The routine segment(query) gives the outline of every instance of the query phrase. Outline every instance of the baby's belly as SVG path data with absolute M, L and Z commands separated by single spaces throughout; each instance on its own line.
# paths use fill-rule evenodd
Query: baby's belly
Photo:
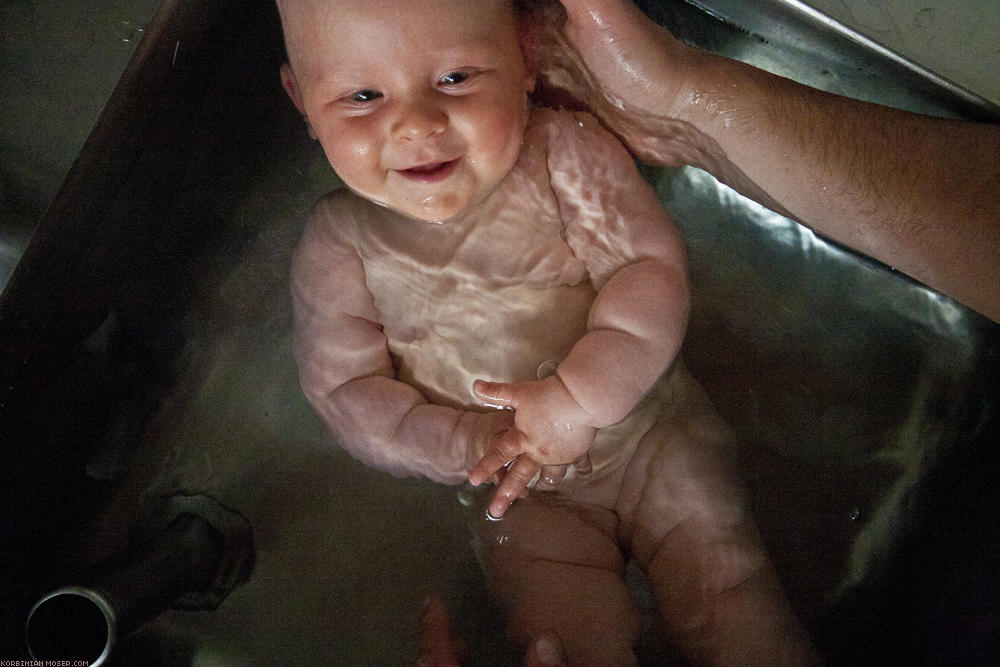
M 588 315 L 596 295 L 588 280 L 576 285 L 555 285 L 547 287 L 507 286 L 475 289 L 450 286 L 443 290 L 439 281 L 432 289 L 411 278 L 407 281 L 396 281 L 393 289 L 373 290 L 377 307 L 385 316 L 385 330 L 396 367 L 397 377 L 420 390 L 430 402 L 466 409 L 490 409 L 476 401 L 471 388 L 476 379 L 510 382 L 535 380 L 550 375 L 586 331 Z M 557 493 L 564 497 L 613 508 L 625 467 L 641 438 L 654 423 L 668 387 L 661 380 L 622 422 L 600 430 L 589 452 L 593 470 L 581 476 L 571 466 Z M 428 295 L 447 293 L 443 298 Z
M 411 303 L 403 326 L 386 326 L 385 330 L 397 369 L 397 377 L 422 391 L 429 401 L 457 407 L 470 408 L 479 405 L 473 396 L 472 385 L 476 379 L 505 382 L 528 381 L 549 375 L 586 331 L 587 317 L 596 294 L 588 281 L 575 285 L 556 285 L 547 287 L 509 286 L 489 288 L 457 287 L 441 297 L 424 296 L 419 304 Z M 391 307 L 387 302 L 408 299 L 404 294 L 376 296 L 376 305 L 382 312 Z

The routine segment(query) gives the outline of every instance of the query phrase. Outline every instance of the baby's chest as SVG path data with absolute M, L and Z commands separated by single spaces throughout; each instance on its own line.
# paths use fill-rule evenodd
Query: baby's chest
M 377 303 L 402 301 L 405 308 L 411 310 L 431 310 L 446 303 L 470 305 L 492 303 L 496 294 L 520 289 L 541 290 L 579 284 L 587 280 L 586 268 L 563 239 L 559 225 L 551 220 L 537 219 L 527 223 L 517 216 L 518 211 L 511 210 L 484 223 L 449 229 L 445 226 L 421 229 L 409 235 L 387 235 L 369 240 L 361 250 L 367 285 Z

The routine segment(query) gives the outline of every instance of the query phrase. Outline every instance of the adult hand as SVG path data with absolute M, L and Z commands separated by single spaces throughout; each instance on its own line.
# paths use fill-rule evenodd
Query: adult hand
M 703 52 L 682 43 L 650 19 L 629 0 L 561 0 L 567 16 L 563 19 L 546 12 L 536 18 L 533 57 L 538 73 L 538 95 L 543 103 L 571 108 L 582 108 L 594 114 L 638 157 L 647 163 L 670 166 L 693 165 L 705 168 L 713 173 L 725 175 L 727 168 L 721 164 L 717 145 L 692 125 L 677 117 L 704 92 L 699 88 L 707 60 Z
M 416 663 L 417 667 L 459 667 L 466 655 L 466 650 L 463 643 L 452 638 L 447 611 L 443 601 L 439 596 L 432 596 L 425 601 L 423 611 L 420 618 L 421 638 L 420 655 Z
M 420 621 L 421 627 L 421 644 L 420 655 L 417 662 L 417 667 L 459 667 L 467 656 L 465 645 L 451 636 L 447 610 L 442 599 L 437 596 L 432 596 L 426 601 Z M 557 636 L 551 632 L 544 632 L 529 645 L 524 658 L 524 667 L 559 667 L 565 665 L 564 650 Z
M 667 115 L 685 81 L 692 51 L 651 20 L 629 0 L 561 0 L 567 14 L 564 32 L 570 45 L 579 55 L 593 78 L 593 82 L 610 102 L 621 109 L 624 105 L 648 114 Z
M 824 93 L 744 64 L 684 46 L 642 14 L 630 0 L 560 0 L 569 16 L 561 33 L 574 56 L 550 59 L 554 83 L 576 88 L 574 93 L 641 159 L 651 164 L 696 166 L 774 210 L 807 223 L 814 230 L 874 258 L 962 302 L 995 321 L 1000 321 L 1000 272 L 997 267 L 1000 159 L 1000 126 L 928 117 Z M 583 66 L 584 74 L 574 77 L 558 72 L 574 58 Z M 540 62 L 550 50 L 540 47 Z

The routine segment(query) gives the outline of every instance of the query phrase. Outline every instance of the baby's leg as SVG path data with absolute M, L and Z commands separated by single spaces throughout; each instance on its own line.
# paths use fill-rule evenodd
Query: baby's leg
M 485 503 L 479 518 L 473 520 L 478 552 L 492 592 L 507 611 L 509 636 L 522 647 L 548 630 L 552 630 L 564 644 L 567 661 L 569 665 L 635 665 L 633 648 L 638 636 L 640 618 L 638 610 L 625 584 L 625 562 L 616 542 L 617 519 L 613 512 L 604 508 L 559 502 L 549 494 L 534 491 L 529 498 L 518 500 L 499 522 L 485 520 Z
M 663 625 L 671 641 L 697 664 L 744 665 L 800 665 L 818 662 L 808 639 L 789 606 L 752 521 L 734 459 L 734 439 L 700 387 L 681 368 L 672 383 L 673 395 L 667 411 L 644 437 L 630 463 L 619 500 L 623 536 L 639 566 L 647 573 Z

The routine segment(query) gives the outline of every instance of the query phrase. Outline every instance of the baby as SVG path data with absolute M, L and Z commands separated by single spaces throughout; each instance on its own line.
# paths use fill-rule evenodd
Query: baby
M 279 0 L 290 62 L 282 68 L 282 83 L 348 189 L 332 193 L 314 207 L 294 257 L 295 350 L 305 395 L 344 448 L 366 463 L 400 475 L 416 474 L 449 484 L 499 478 L 499 490 L 476 527 L 490 587 L 510 612 L 510 633 L 522 643 L 552 628 L 564 643 L 571 664 L 631 664 L 640 615 L 624 581 L 625 562 L 632 557 L 647 574 L 668 635 L 697 662 L 803 662 L 810 650 L 780 590 L 731 473 L 732 438 L 703 393 L 677 360 L 689 310 L 683 243 L 625 149 L 587 114 L 531 108 L 528 98 L 536 80 L 522 53 L 518 15 L 508 0 Z

